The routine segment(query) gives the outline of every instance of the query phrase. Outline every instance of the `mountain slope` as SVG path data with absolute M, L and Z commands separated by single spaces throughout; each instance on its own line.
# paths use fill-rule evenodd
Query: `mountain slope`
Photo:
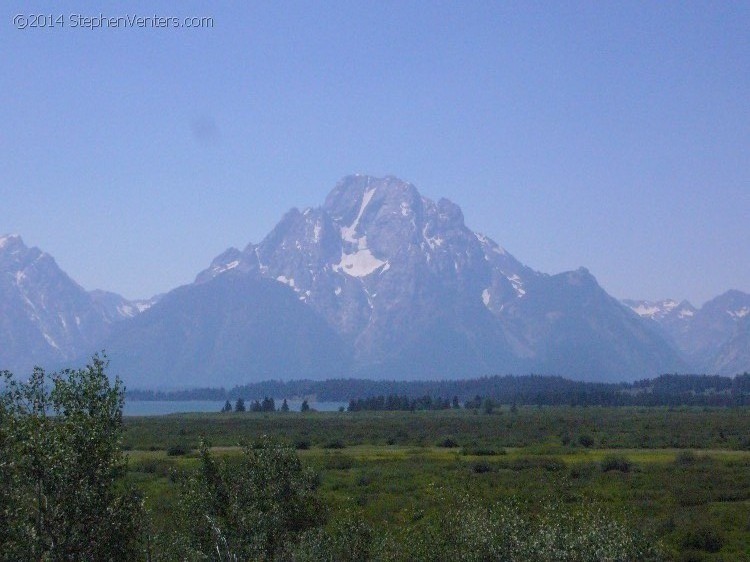
M 269 235 L 257 245 L 249 244 L 243 251 L 229 249 L 196 278 L 200 281 L 238 271 L 258 271 L 261 275 L 289 286 L 301 301 L 313 308 L 353 348 L 355 372 L 375 377 L 422 378 L 537 370 L 587 378 L 610 377 L 637 378 L 686 367 L 662 335 L 605 293 L 588 273 L 584 283 L 570 282 L 576 275 L 550 277 L 528 268 L 487 237 L 467 229 L 460 207 L 445 199 L 434 202 L 420 195 L 414 186 L 393 177 L 379 178 L 358 175 L 345 178 L 331 191 L 321 208 L 289 211 Z
M 83 348 L 90 348 L 106 329 L 107 322 L 100 313 L 89 294 L 66 275 L 58 266 L 52 257 L 37 248 L 28 248 L 19 236 L 0 236 L 0 343 L 0 368 L 18 371 L 27 371 L 37 364 L 47 365 L 74 358 Z
M 398 379 L 441 378 L 532 372 L 590 380 L 634 380 L 669 372 L 694 370 L 685 358 L 724 372 L 745 364 L 747 295 L 733 291 L 696 311 L 689 303 L 632 301 L 622 304 L 608 295 L 585 268 L 550 276 L 530 269 L 489 238 L 467 228 L 461 208 L 446 199 L 432 201 L 398 178 L 355 175 L 342 179 L 318 208 L 291 209 L 260 243 L 225 250 L 192 283 L 153 300 L 131 302 L 103 290 L 88 293 L 72 281 L 41 250 L 26 248 L 17 236 L 0 238 L 0 367 L 27 368 L 33 363 L 58 364 L 103 348 L 111 355 L 113 367 L 132 386 L 181 386 L 247 383 L 257 379 L 345 376 Z
M 712 359 L 711 371 L 719 374 L 732 375 L 750 372 L 750 316 L 744 315 L 738 323 L 730 339 L 720 347 L 718 351 Z
M 640 315 L 654 320 L 680 351 L 695 370 L 708 373 L 730 375 L 750 370 L 750 346 L 746 345 L 746 328 L 750 314 L 750 295 L 736 290 L 731 290 L 705 303 L 699 310 L 685 301 L 679 304 L 672 300 L 656 302 L 640 301 L 623 301 Z
M 82 354 L 90 354 L 98 349 L 97 345 L 116 322 L 136 315 L 149 304 L 142 302 L 133 303 L 116 294 L 99 291 L 87 292 L 63 272 L 51 256 L 37 248 L 28 248 L 19 235 L 0 236 L 0 368 L 22 373 L 27 372 L 36 365 L 54 367 L 65 364 Z
M 204 282 L 184 286 L 167 293 L 152 307 L 133 319 L 114 326 L 112 334 L 103 345 L 109 354 L 113 371 L 121 376 L 129 385 L 173 387 L 243 383 L 249 380 L 298 377 L 321 378 L 348 373 L 349 359 L 345 346 L 323 320 L 297 299 L 291 290 L 276 282 L 254 276 L 242 276 L 235 273 Z

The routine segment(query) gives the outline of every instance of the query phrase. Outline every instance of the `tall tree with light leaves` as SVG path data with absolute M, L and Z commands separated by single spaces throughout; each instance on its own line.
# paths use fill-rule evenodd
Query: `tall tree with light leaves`
M 36 368 L 28 380 L 20 381 L 7 371 L 2 373 L 2 388 L 0 392 L 0 480 L 0 558 L 7 560 L 112 560 L 135 559 L 141 557 L 139 524 L 142 519 L 142 502 L 136 493 L 122 484 L 126 463 L 121 447 L 124 389 L 119 378 L 111 382 L 106 373 L 107 358 L 95 355 L 89 365 L 80 370 L 66 370 L 49 375 L 42 368 Z

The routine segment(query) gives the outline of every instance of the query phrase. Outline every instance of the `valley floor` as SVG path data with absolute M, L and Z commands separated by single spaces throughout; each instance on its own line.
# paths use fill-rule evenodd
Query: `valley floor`
M 487 504 L 510 500 L 537 504 L 553 501 L 602 509 L 659 541 L 669 560 L 750 560 L 750 413 L 749 409 L 633 408 L 519 408 L 515 413 L 506 407 L 489 414 L 466 411 L 403 412 L 190 414 L 126 419 L 125 447 L 129 452 L 129 477 L 145 494 L 156 526 L 167 525 L 176 496 L 175 471 L 188 471 L 199 465 L 195 450 L 201 437 L 205 437 L 219 456 L 230 459 L 239 454 L 238 444 L 267 434 L 295 445 L 304 463 L 316 469 L 321 478 L 320 494 L 333 513 L 351 511 L 377 527 L 396 532 L 439 507 L 445 495 L 465 495 Z

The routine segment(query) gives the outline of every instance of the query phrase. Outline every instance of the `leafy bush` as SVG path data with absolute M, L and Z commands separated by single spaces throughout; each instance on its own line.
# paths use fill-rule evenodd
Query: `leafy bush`
M 327 469 L 340 470 L 347 470 L 353 467 L 353 463 L 352 459 L 346 456 L 341 454 L 336 453 L 327 458 L 325 466 Z
M 19 383 L 8 371 L 0 375 L 0 439 L 0 553 L 3 560 L 87 560 L 136 559 L 139 554 L 140 525 L 143 519 L 141 501 L 137 494 L 123 483 L 126 461 L 121 449 L 124 391 L 119 378 L 112 383 L 106 373 L 107 360 L 96 355 L 84 369 L 62 371 L 48 376 L 42 368 L 36 368 L 30 378 Z
M 360 561 L 378 559 L 378 554 L 383 552 L 382 539 L 378 538 L 373 530 L 363 519 L 361 515 L 355 515 L 351 513 L 346 513 L 334 521 L 326 528 L 319 527 L 308 531 L 304 533 L 297 544 L 290 546 L 284 558 L 292 562 L 344 561 Z
M 688 549 L 700 550 L 706 552 L 715 553 L 720 551 L 723 544 L 723 539 L 719 529 L 704 525 L 693 529 L 689 529 L 682 535 L 681 544 L 683 548 Z
M 488 473 L 494 471 L 491 465 L 485 462 L 479 462 L 473 464 L 472 469 L 474 473 L 479 474 Z
M 396 542 L 397 553 L 387 553 L 390 542 L 384 542 L 384 560 L 417 560 L 434 561 L 449 560 L 474 561 L 499 560 L 513 562 L 533 560 L 539 562 L 623 560 L 656 561 L 664 559 L 659 548 L 651 541 L 596 505 L 586 505 L 579 508 L 571 508 L 560 503 L 550 502 L 539 505 L 524 505 L 513 499 L 487 506 L 465 496 L 457 499 L 442 499 L 443 508 L 420 520 L 403 534 L 404 540 Z
M 191 450 L 187 445 L 183 444 L 175 444 L 167 448 L 166 453 L 169 456 L 183 456 L 189 453 Z
M 294 542 L 307 530 L 320 525 L 324 520 L 322 507 L 315 494 L 318 483 L 317 475 L 302 465 L 294 450 L 264 437 L 252 446 L 244 447 L 242 457 L 236 462 L 217 462 L 212 456 L 206 443 L 201 444 L 201 465 L 198 471 L 188 476 L 182 484 L 179 502 L 178 534 L 168 558 L 177 559 L 264 560 L 272 559 Z
M 698 459 L 694 452 L 690 451 L 682 451 L 676 455 L 674 463 L 682 467 L 691 465 L 695 463 Z
M 479 447 L 465 447 L 461 450 L 463 455 L 476 456 L 493 456 L 506 455 L 507 453 L 505 449 L 494 449 Z
M 628 459 L 623 456 L 617 455 L 606 455 L 600 463 L 601 472 L 618 471 L 624 473 L 630 472 L 632 468 L 632 464 Z

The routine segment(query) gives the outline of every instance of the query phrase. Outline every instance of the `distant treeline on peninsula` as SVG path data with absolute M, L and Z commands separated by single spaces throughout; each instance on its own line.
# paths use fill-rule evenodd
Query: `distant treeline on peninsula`
M 228 390 L 223 388 L 200 388 L 169 391 L 127 390 L 128 400 L 163 400 L 167 401 L 257 399 L 267 396 L 282 398 L 313 398 L 319 401 L 332 401 L 347 402 L 351 400 L 393 395 L 416 399 L 427 396 L 456 397 L 463 403 L 477 396 L 487 397 L 500 404 L 591 406 L 750 406 L 750 374 L 745 373 L 734 377 L 668 374 L 629 383 L 608 383 L 575 381 L 556 376 L 527 375 L 523 376 L 495 376 L 458 380 L 412 381 L 345 379 L 276 381 L 272 380 L 238 386 Z

